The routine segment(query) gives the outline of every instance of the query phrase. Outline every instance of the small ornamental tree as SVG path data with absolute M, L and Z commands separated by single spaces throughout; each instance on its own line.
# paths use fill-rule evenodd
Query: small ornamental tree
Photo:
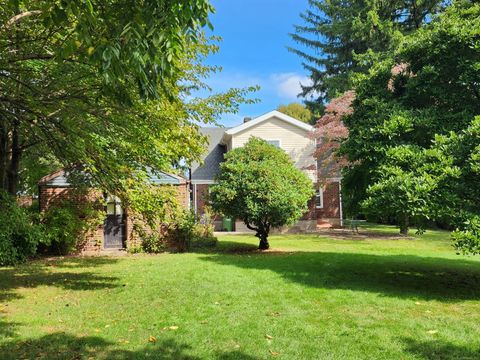
M 332 100 L 325 108 L 324 115 L 318 119 L 315 125 L 315 129 L 312 134 L 317 141 L 317 147 L 314 156 L 317 159 L 319 167 L 324 170 L 319 175 L 319 181 L 324 182 L 329 177 L 336 177 L 348 163 L 346 157 L 337 155 L 337 152 L 340 147 L 341 142 L 348 137 L 348 130 L 343 122 L 343 118 L 352 114 L 353 110 L 352 104 L 355 98 L 355 92 L 351 90 Z
M 214 210 L 226 216 L 242 220 L 249 229 L 255 231 L 257 236 L 260 240 L 259 249 L 264 250 L 269 248 L 268 238 L 270 229 L 295 223 L 307 210 L 307 204 L 314 193 L 312 183 L 305 173 L 295 167 L 287 153 L 263 140 L 256 138 L 251 138 L 244 147 L 234 149 L 227 153 L 216 180 L 216 184 L 212 186 L 210 196 Z

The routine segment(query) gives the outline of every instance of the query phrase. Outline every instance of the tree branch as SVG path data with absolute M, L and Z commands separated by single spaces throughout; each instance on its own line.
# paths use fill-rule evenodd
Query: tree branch
M 13 25 L 19 22 L 23 19 L 30 16 L 37 15 L 42 13 L 42 11 L 38 10 L 33 10 L 31 11 L 27 11 L 16 15 L 11 18 L 6 22 L 2 28 L 2 30 L 6 30 L 7 29 Z
M 259 232 L 257 231 L 259 231 L 258 228 L 256 228 L 252 226 L 247 222 L 249 221 L 244 221 L 245 224 L 247 228 L 253 231 Z

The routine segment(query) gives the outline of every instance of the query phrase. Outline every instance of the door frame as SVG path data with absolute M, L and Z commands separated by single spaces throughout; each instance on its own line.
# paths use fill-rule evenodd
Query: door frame
M 105 217 L 103 225 L 103 249 L 107 250 L 124 249 L 126 248 L 126 234 L 127 236 L 126 229 L 127 231 L 126 222 L 127 217 L 125 211 L 125 210 L 122 206 L 121 200 L 117 197 L 112 195 L 105 195 L 106 204 L 105 207 Z M 113 215 L 114 216 L 121 216 L 121 223 L 120 225 L 122 229 L 121 234 L 121 246 L 107 246 L 106 235 L 106 229 L 107 221 L 108 217 Z M 109 204 L 113 204 L 113 214 L 109 214 L 112 208 L 109 208 Z M 117 211 L 120 209 L 121 214 L 117 214 Z

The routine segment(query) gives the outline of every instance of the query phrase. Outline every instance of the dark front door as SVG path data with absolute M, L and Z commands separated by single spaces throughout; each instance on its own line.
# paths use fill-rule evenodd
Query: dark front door
M 104 248 L 109 249 L 118 249 L 124 247 L 125 239 L 125 219 L 121 205 L 119 199 L 115 197 L 109 197 L 107 200 L 107 215 L 104 224 Z

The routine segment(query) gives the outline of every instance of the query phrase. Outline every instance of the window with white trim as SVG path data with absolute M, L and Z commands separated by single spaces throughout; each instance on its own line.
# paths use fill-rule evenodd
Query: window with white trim
M 280 148 L 280 140 L 276 140 L 275 139 L 271 140 L 266 140 L 267 143 L 275 146 L 279 148 Z
M 323 191 L 322 189 L 318 189 L 316 190 L 315 199 L 315 206 L 318 210 L 319 209 L 323 208 Z

